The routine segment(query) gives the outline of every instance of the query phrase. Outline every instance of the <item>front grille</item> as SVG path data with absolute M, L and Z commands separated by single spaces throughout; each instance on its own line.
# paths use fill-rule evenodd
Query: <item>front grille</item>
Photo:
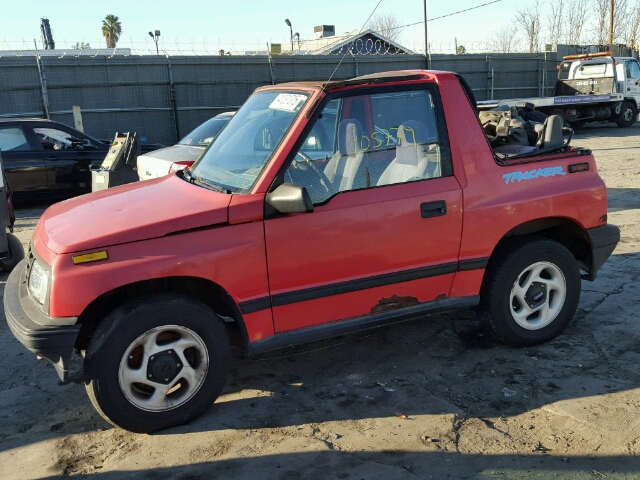
M 28 281 L 29 277 L 32 266 L 35 260 L 32 249 L 32 244 L 30 241 L 26 255 L 26 277 L 28 283 Z

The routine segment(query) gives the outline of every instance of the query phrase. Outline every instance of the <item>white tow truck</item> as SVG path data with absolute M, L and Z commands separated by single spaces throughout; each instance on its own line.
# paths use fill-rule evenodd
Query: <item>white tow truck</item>
M 547 115 L 560 115 L 566 123 L 575 128 L 579 128 L 589 121 L 613 121 L 620 127 L 629 127 L 637 121 L 640 98 L 640 67 L 636 58 L 630 57 L 614 57 L 611 52 L 564 56 L 558 67 L 558 78 L 551 97 L 524 98 L 478 102 L 480 109 L 488 110 L 504 105 L 542 112 Z

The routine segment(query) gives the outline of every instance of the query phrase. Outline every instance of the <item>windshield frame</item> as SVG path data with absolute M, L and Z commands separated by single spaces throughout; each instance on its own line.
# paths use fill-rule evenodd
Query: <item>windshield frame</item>
M 275 157 L 279 155 L 282 148 L 286 143 L 292 132 L 300 122 L 303 115 L 307 110 L 311 102 L 315 97 L 316 89 L 310 88 L 297 88 L 283 85 L 281 88 L 268 88 L 262 87 L 258 89 L 250 96 L 222 130 L 218 136 L 207 146 L 202 154 L 194 163 L 190 168 L 190 173 L 194 176 L 206 179 L 208 181 L 217 185 L 223 190 L 231 194 L 247 194 L 251 193 L 261 184 L 261 180 L 267 168 L 272 162 Z M 198 174 L 198 168 L 206 158 L 212 148 L 220 148 L 220 140 L 232 141 L 233 137 L 228 140 L 221 137 L 224 132 L 230 125 L 233 128 L 244 123 L 238 123 L 238 125 L 231 125 L 234 121 L 247 123 L 243 111 L 252 98 L 258 95 L 269 94 L 303 94 L 306 98 L 304 101 L 297 109 L 292 119 L 269 154 L 262 160 L 262 164 L 255 168 L 259 168 L 252 183 L 246 187 L 229 185 L 224 184 L 202 175 Z M 209 168 L 217 168 L 214 164 Z M 256 109 L 248 112 L 256 111 L 260 111 Z M 239 176 L 244 173 L 238 173 Z

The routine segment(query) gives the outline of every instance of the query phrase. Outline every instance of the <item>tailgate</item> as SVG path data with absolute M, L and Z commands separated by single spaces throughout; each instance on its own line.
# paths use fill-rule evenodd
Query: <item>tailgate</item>
M 613 77 L 603 77 L 601 78 L 588 78 L 560 80 L 556 83 L 554 95 L 559 96 L 588 95 L 615 93 Z

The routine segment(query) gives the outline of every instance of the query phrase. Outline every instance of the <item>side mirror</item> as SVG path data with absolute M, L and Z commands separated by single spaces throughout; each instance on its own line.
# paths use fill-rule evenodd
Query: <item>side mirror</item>
M 302 213 L 313 212 L 314 208 L 310 195 L 305 187 L 288 183 L 284 183 L 271 192 L 266 195 L 266 203 L 276 210 L 281 213 Z

